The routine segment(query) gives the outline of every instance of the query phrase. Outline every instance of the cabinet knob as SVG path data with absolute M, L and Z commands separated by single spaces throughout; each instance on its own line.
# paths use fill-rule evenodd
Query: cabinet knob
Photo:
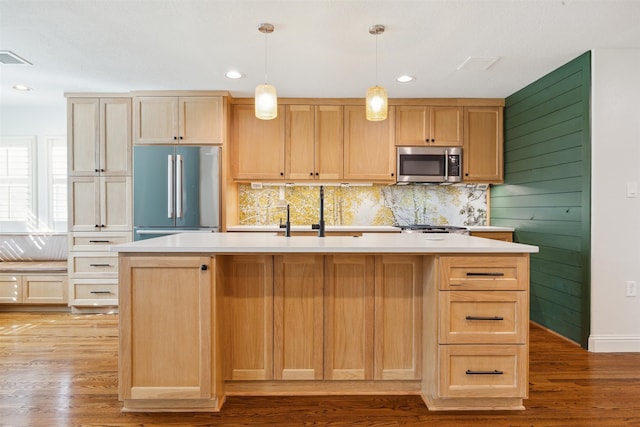
M 393 173 L 391 173 L 391 177 L 392 177 L 396 174 Z
M 201 265 L 201 270 L 204 271 L 208 270 L 208 266 L 204 264 Z
M 310 176 L 313 176 L 314 175 L 313 172 L 310 172 Z
M 319 173 L 317 172 L 314 174 L 317 176 L 319 176 Z
M 435 138 L 434 140 L 432 137 L 431 142 L 435 142 Z
M 103 228 L 107 227 L 103 224 L 99 227 Z
M 94 169 L 94 172 L 99 172 L 99 169 L 95 168 L 97 169 Z
M 280 172 L 280 176 L 284 176 L 284 172 Z
M 100 169 L 100 172 L 105 172 L 105 169 Z
M 179 139 L 182 140 L 183 138 L 183 136 L 180 136 Z
M 172 138 L 175 140 L 177 140 L 177 137 L 175 136 Z
M 100 225 L 99 224 L 95 224 L 94 228 L 95 227 L 96 228 L 100 228 Z

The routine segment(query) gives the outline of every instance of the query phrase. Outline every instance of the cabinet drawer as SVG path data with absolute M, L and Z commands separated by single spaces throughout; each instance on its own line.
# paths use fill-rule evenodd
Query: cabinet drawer
M 526 290 L 528 286 L 529 269 L 528 256 L 515 253 L 513 256 L 449 256 L 440 258 L 441 277 L 440 290 Z
M 440 378 L 439 391 L 441 397 L 508 398 L 528 398 L 528 366 L 526 346 L 522 345 L 495 345 L 491 346 L 467 345 L 440 345 L 439 349 L 440 365 Z
M 29 275 L 24 277 L 23 284 L 23 303 L 28 304 L 67 304 L 67 290 L 68 288 L 66 275 Z
M 118 270 L 118 259 L 117 254 L 100 252 L 69 252 L 69 273 L 70 277 L 89 277 L 112 278 L 116 278 Z
M 22 302 L 22 276 L 18 275 L 0 275 L 0 304 L 18 304 Z
M 111 306 L 118 305 L 118 285 L 117 281 L 111 280 L 103 280 L 77 279 L 71 281 L 73 294 L 71 304 L 77 306 Z
M 103 232 L 99 233 L 69 233 L 69 248 L 73 251 L 108 251 L 110 246 L 129 242 L 133 239 L 131 233 L 107 232 Z
M 439 295 L 440 313 L 439 333 L 440 343 L 450 343 L 484 344 L 502 343 L 523 344 L 527 342 L 528 312 L 527 293 L 523 291 L 441 291 Z

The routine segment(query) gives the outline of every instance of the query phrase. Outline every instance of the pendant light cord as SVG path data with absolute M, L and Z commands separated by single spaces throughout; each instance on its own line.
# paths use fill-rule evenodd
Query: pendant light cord
M 375 69 L 375 82 L 377 87 L 378 85 L 378 34 L 376 34 L 375 39 L 376 40 L 375 49 L 376 54 L 375 55 L 376 60 Z
M 264 51 L 264 81 L 266 85 L 267 83 L 267 34 L 265 31 L 264 36 L 264 42 L 265 46 Z

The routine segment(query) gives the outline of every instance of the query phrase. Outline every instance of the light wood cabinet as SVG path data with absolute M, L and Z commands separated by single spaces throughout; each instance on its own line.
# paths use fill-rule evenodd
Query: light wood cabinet
M 286 127 L 285 178 L 291 180 L 334 180 L 341 179 L 343 175 L 343 112 L 341 106 L 325 105 L 287 105 L 286 110 Z
M 97 98 L 68 98 L 68 164 L 69 176 L 127 176 L 131 174 L 131 98 Z
M 232 178 L 240 180 L 283 180 L 285 175 L 285 106 L 278 106 L 278 118 L 271 120 L 262 120 L 255 117 L 254 105 L 233 105 L 232 143 L 230 153 L 230 166 Z
M 464 122 L 463 169 L 464 175 L 462 181 L 476 183 L 502 183 L 504 179 L 503 170 L 503 107 L 464 107 Z
M 358 181 L 395 182 L 396 161 L 394 139 L 394 128 L 395 112 L 394 107 L 389 107 L 388 120 L 374 122 L 366 121 L 365 106 L 344 106 L 344 179 Z
M 69 231 L 74 232 L 78 231 L 105 232 L 115 231 L 126 232 L 132 229 L 131 177 L 125 176 L 117 177 L 69 177 Z
M 396 106 L 395 141 L 396 145 L 419 146 L 429 145 L 434 146 L 463 146 L 463 107 L 449 106 L 401 106 Z
M 374 380 L 404 380 L 421 378 L 422 292 L 422 263 L 423 257 L 406 255 L 383 255 L 375 257 L 375 284 L 374 367 Z
M 425 320 L 425 350 L 423 385 L 423 395 L 430 409 L 451 409 L 462 406 L 480 409 L 522 409 L 522 399 L 528 398 L 528 335 L 529 303 L 528 294 L 529 272 L 528 256 L 524 254 L 513 255 L 437 256 L 429 265 L 430 274 L 426 286 L 425 311 L 432 314 Z
M 223 290 L 225 303 L 224 324 L 228 326 L 224 328 L 225 380 L 273 380 L 273 341 L 274 337 L 273 292 L 273 257 L 268 255 L 238 255 L 225 257 L 221 264 L 224 271 Z
M 364 255 L 342 255 L 338 256 L 328 255 L 325 259 L 325 307 L 324 378 L 332 380 L 373 380 L 374 332 L 374 256 Z
M 469 235 L 473 236 L 498 240 L 510 242 L 513 242 L 513 232 L 509 231 L 501 232 L 503 231 L 472 231 Z
M 136 144 L 195 144 L 199 145 L 224 144 L 225 130 L 224 105 L 222 96 L 139 96 L 134 98 L 134 140 Z
M 222 391 L 217 350 L 217 315 L 216 268 L 215 259 L 205 256 L 121 256 L 120 261 L 120 310 L 119 351 L 119 398 L 124 401 L 125 410 L 154 407 L 168 410 L 175 408 L 205 411 L 219 410 L 222 400 L 218 398 Z
M 66 274 L 0 274 L 0 304 L 25 304 L 54 305 L 67 304 L 67 278 Z
M 323 313 L 324 257 L 320 255 L 275 255 L 274 260 L 274 376 L 276 380 L 323 380 Z

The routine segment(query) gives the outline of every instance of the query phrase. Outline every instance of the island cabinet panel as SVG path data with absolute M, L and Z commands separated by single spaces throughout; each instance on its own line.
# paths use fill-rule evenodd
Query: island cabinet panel
M 375 257 L 368 255 L 342 255 L 327 255 L 325 261 L 325 359 L 324 378 L 334 380 L 373 380 L 373 322 L 374 308 L 373 299 L 374 291 Z
M 324 257 L 320 255 L 279 255 L 274 257 L 274 375 L 276 380 L 311 380 L 323 378 L 323 297 Z
M 151 406 L 171 408 L 176 406 L 215 410 L 219 407 L 215 386 L 217 379 L 215 349 L 216 314 L 215 305 L 215 262 L 208 256 L 122 256 L 120 260 L 120 321 L 120 360 L 119 393 L 120 399 L 125 401 L 125 409 L 147 408 Z
M 389 380 L 420 379 L 421 375 L 421 357 L 422 287 L 422 256 L 396 255 L 375 256 L 375 311 L 374 340 L 375 344 L 374 379 Z
M 225 355 L 224 365 L 225 379 L 232 380 L 273 380 L 273 255 L 239 255 L 224 257 L 224 279 L 223 287 L 225 306 L 223 335 L 225 346 L 223 350 Z

